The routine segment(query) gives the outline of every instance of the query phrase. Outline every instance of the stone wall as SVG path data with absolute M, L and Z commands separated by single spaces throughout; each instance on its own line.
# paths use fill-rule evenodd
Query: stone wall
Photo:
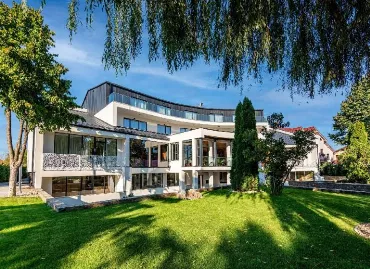
M 325 180 L 330 181 L 335 181 L 333 182 L 344 180 L 346 180 L 346 176 L 331 176 L 325 175 L 323 176 Z
M 320 181 L 289 181 L 289 187 L 298 188 L 314 189 L 317 190 L 341 192 L 356 193 L 363 193 L 370 194 L 370 184 L 345 183 L 339 183 Z

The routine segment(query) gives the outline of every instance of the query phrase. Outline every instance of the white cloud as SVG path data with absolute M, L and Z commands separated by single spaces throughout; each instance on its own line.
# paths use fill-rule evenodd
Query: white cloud
M 101 67 L 102 65 L 98 58 L 91 56 L 91 53 L 90 53 L 86 50 L 79 48 L 78 47 L 63 40 L 56 40 L 56 44 L 55 48 L 52 49 L 52 53 L 58 54 L 58 59 L 63 62 L 78 64 L 91 66 L 96 67 Z
M 216 80 L 210 79 L 203 79 L 196 76 L 195 72 L 191 72 L 183 71 L 176 74 L 170 74 L 166 69 L 157 67 L 134 66 L 127 72 L 131 72 L 137 74 L 141 74 L 153 76 L 160 77 L 180 83 L 186 85 L 202 89 L 211 90 L 221 90 L 215 84 L 217 83 Z

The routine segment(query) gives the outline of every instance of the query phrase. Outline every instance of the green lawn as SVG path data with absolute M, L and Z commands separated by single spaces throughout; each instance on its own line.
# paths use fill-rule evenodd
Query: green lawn
M 353 228 L 357 223 L 370 222 L 370 196 L 361 196 L 323 193 L 300 190 L 286 189 L 281 197 L 271 197 L 267 194 L 247 195 L 232 194 L 226 190 L 207 193 L 203 199 L 192 201 L 178 200 L 173 198 L 145 201 L 63 213 L 55 213 L 37 198 L 0 198 L 0 268 L 7 268 L 370 268 L 370 241 L 359 237 L 354 233 Z

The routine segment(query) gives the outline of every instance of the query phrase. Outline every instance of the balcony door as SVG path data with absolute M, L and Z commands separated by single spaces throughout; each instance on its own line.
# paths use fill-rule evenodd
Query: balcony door
M 86 136 L 84 136 L 83 139 L 83 155 L 93 155 L 94 149 L 94 137 Z
M 93 151 L 93 155 L 101 155 L 99 156 L 105 155 L 105 138 L 98 138 L 98 136 L 95 140 L 95 150 Z

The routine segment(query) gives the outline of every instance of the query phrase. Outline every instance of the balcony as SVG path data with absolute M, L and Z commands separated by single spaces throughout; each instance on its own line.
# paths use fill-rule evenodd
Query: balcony
M 164 115 L 200 121 L 217 122 L 234 122 L 234 116 L 229 116 L 217 115 L 213 114 L 209 115 L 186 111 L 173 109 L 138 99 L 121 94 L 117 93 L 111 93 L 108 98 L 109 103 L 114 101 L 117 102 L 133 106 L 142 109 L 159 113 Z M 267 122 L 263 116 L 256 116 L 256 122 Z
M 202 162 L 202 166 L 205 167 L 231 167 L 231 158 L 221 157 L 203 157 Z
M 231 167 L 231 156 L 230 158 L 222 157 L 203 157 L 202 160 L 202 162 L 200 166 L 205 167 Z M 192 159 L 184 159 L 183 166 L 186 167 L 191 167 L 192 165 Z
M 97 171 L 116 170 L 121 169 L 123 163 L 118 160 L 117 156 L 108 156 L 88 155 L 66 154 L 43 153 L 43 171 L 78 171 L 99 170 Z
M 154 167 L 158 167 L 158 160 L 151 160 L 151 161 L 140 158 L 131 158 L 130 162 L 130 166 L 134 168 L 145 168 Z M 150 167 L 149 165 L 150 163 Z

